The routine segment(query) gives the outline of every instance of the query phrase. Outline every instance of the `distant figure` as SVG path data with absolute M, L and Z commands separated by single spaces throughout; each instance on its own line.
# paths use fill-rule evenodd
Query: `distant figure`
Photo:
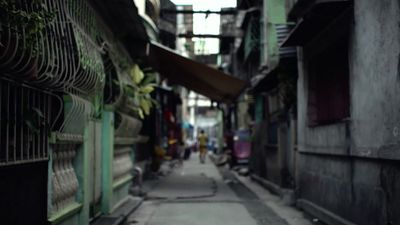
M 183 158 L 185 150 L 185 144 L 182 140 L 178 142 L 180 143 L 179 144 L 177 148 L 177 156 L 180 164 L 184 163 L 183 162 Z
M 200 135 L 198 137 L 200 157 L 200 163 L 205 163 L 205 159 L 207 152 L 207 148 L 208 138 L 204 132 L 204 130 L 201 130 Z

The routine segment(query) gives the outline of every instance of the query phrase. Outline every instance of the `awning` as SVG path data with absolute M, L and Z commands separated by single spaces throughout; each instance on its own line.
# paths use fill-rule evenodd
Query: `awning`
M 305 15 L 297 24 L 289 34 L 280 47 L 297 46 L 303 46 L 316 36 L 328 26 L 339 16 L 344 12 L 352 5 L 351 1 L 347 0 L 317 0 L 307 13 Z
M 147 54 L 149 62 L 162 76 L 166 77 L 170 81 L 176 84 L 181 85 L 187 88 L 205 96 L 215 101 L 231 103 L 236 99 L 247 86 L 247 82 L 226 74 L 218 70 L 201 63 L 196 62 L 180 55 L 161 45 L 156 43 L 149 43 L 148 45 Z
M 276 68 L 270 71 L 266 74 L 261 74 L 257 76 L 259 76 L 258 79 L 254 79 L 252 83 L 252 87 L 249 91 L 249 93 L 254 94 L 260 93 L 263 92 L 267 92 L 278 86 L 278 75 L 279 67 L 276 67 Z
M 279 78 L 279 74 L 289 75 L 291 77 L 296 77 L 297 73 L 297 58 L 284 58 L 280 60 L 279 65 L 254 77 L 251 81 L 252 84 L 247 93 L 254 94 L 263 93 L 268 92 L 275 88 L 279 86 L 280 82 L 284 82 L 287 80 L 284 78 Z

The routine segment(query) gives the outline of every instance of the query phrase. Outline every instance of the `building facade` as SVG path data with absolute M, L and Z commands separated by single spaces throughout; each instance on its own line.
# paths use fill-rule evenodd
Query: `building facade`
M 239 109 L 238 117 L 244 119 L 248 114 L 251 122 L 247 122 L 252 130 L 252 144 L 249 168 L 252 177 L 266 185 L 273 191 L 281 195 L 285 193 L 284 189 L 294 189 L 295 172 L 296 128 L 296 86 L 297 72 L 296 49 L 292 47 L 279 48 L 291 28 L 291 23 L 287 21 L 286 16 L 285 3 L 281 1 L 242 1 L 238 6 L 245 14 L 241 26 L 245 35 L 237 52 L 237 58 L 240 63 L 237 70 L 242 77 L 250 81 L 251 85 L 247 92 L 247 101 L 238 102 Z
M 400 3 L 396 1 L 378 1 L 365 0 L 343 1 L 302 1 L 286 1 L 288 9 L 288 18 L 296 22 L 296 26 L 287 38 L 283 46 L 298 46 L 298 57 L 299 77 L 297 85 L 298 89 L 298 132 L 297 201 L 298 205 L 306 211 L 320 218 L 329 224 L 400 224 L 400 218 L 397 212 L 400 199 L 398 135 L 399 111 L 398 103 L 399 85 L 399 63 L 400 35 L 398 24 L 400 17 Z
M 141 46 L 145 46 L 149 38 L 135 4 L 131 1 L 121 1 L 117 4 L 93 1 L 73 0 L 69 1 L 17 1 L 1 2 L 0 91 L 0 134 L 0 167 L 1 181 L 0 193 L 3 224 L 42 224 L 86 225 L 104 215 L 108 216 L 108 221 L 117 221 L 121 215 L 121 209 L 135 203 L 128 193 L 134 174 L 136 144 L 145 138 L 139 136 L 142 124 L 138 111 L 140 107 L 134 99 L 131 88 L 137 77 L 147 77 L 140 67 L 138 58 L 144 55 Z

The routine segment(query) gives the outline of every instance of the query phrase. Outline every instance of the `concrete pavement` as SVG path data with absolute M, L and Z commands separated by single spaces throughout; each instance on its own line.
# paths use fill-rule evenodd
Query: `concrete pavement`
M 239 181 L 233 173 L 226 169 L 218 170 L 209 159 L 205 164 L 200 164 L 196 155 L 192 155 L 191 159 L 185 162 L 181 167 L 174 169 L 172 173 L 160 179 L 148 192 L 147 200 L 128 219 L 128 225 L 223 225 L 227 224 L 234 225 L 288 225 L 287 221 L 279 216 L 271 207 L 266 205 L 261 198 Z M 298 225 L 310 225 L 305 223 L 299 223 Z

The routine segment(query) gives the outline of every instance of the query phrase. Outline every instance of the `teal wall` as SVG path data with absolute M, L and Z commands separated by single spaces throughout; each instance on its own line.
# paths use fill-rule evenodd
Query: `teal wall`
M 255 107 L 255 122 L 258 123 L 262 122 L 262 121 L 264 118 L 264 97 L 262 95 L 258 95 L 256 98 Z
M 281 0 L 264 0 L 263 3 L 261 23 L 261 59 L 261 64 L 266 65 L 271 69 L 275 68 L 279 62 L 279 49 L 277 33 L 276 29 L 276 25 L 281 24 L 287 24 L 285 9 L 285 1 Z

